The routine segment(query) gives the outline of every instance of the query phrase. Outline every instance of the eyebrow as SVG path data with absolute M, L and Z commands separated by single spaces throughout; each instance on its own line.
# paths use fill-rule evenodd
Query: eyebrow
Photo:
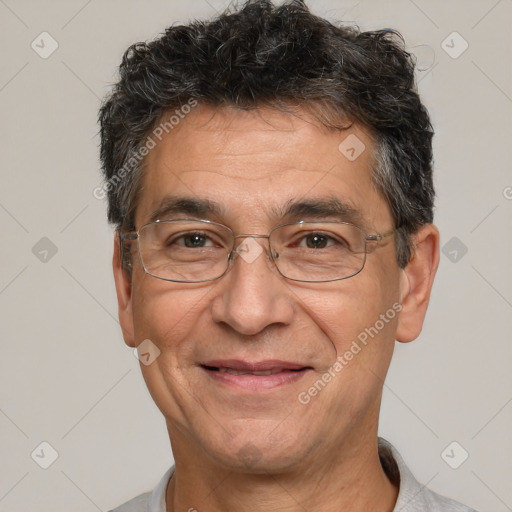
M 186 197 L 170 196 L 165 196 L 161 202 L 158 208 L 151 213 L 150 218 L 150 223 L 159 220 L 163 220 L 169 217 L 177 214 L 203 218 L 208 217 L 220 217 L 223 212 L 223 208 L 217 203 L 211 200 Z
M 322 220 L 335 220 L 353 223 L 357 225 L 361 225 L 365 222 L 363 216 L 359 210 L 339 200 L 338 198 L 331 197 L 327 198 L 310 199 L 303 201 L 289 201 L 283 210 L 275 209 L 272 210 L 275 216 L 291 220 L 301 220 L 302 218 Z
M 322 220 L 334 220 L 353 223 L 359 226 L 364 225 L 364 218 L 360 211 L 335 197 L 309 199 L 301 201 L 289 200 L 284 207 L 273 207 L 269 210 L 272 216 L 280 221 L 289 222 L 311 219 Z M 212 200 L 177 196 L 166 196 L 162 200 L 158 208 L 151 213 L 149 223 L 158 220 L 164 220 L 176 215 L 183 215 L 192 217 L 209 219 L 214 218 L 219 219 L 224 216 L 225 210 L 220 204 Z

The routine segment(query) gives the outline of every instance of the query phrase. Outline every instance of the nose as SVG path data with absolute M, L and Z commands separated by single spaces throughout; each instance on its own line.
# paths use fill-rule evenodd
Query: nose
M 289 325 L 293 319 L 294 309 L 291 293 L 288 286 L 277 270 L 268 253 L 268 241 L 254 239 L 268 237 L 245 237 L 238 245 L 230 269 L 219 282 L 217 294 L 212 302 L 211 308 L 212 316 L 214 321 L 228 326 L 239 333 L 245 335 L 255 335 L 272 325 Z

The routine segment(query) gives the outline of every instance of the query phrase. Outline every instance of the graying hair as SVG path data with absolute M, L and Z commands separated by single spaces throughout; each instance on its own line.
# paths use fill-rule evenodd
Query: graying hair
M 101 158 L 108 201 L 108 218 L 121 231 L 135 229 L 134 218 L 144 170 L 143 148 L 162 119 L 174 109 L 185 109 L 190 101 L 219 108 L 227 106 L 243 109 L 255 109 L 268 106 L 295 113 L 306 110 L 328 128 L 341 130 L 356 122 L 371 135 L 374 141 L 374 157 L 373 182 L 388 202 L 392 211 L 396 230 L 397 261 L 403 268 L 412 255 L 411 237 L 421 225 L 432 222 L 434 194 L 432 175 L 432 143 L 433 131 L 428 114 L 417 93 L 414 77 L 415 60 L 404 48 L 403 40 L 397 32 L 390 30 L 362 32 L 351 26 L 337 26 L 312 14 L 301 0 L 290 0 L 277 8 L 270 0 L 249 0 L 241 9 L 225 13 L 210 21 L 170 27 L 155 41 L 133 44 L 125 53 L 120 68 L 120 78 L 100 109 Z

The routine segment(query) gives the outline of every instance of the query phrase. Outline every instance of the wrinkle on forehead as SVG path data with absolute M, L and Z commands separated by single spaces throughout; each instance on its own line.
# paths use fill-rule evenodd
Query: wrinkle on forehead
M 327 171 L 318 169 L 304 169 L 289 168 L 285 169 L 268 169 L 266 173 L 264 169 L 259 170 L 259 175 L 252 175 L 243 169 L 234 169 L 232 174 L 228 172 L 228 169 L 213 170 L 203 169 L 194 169 L 184 170 L 180 172 L 180 176 L 200 174 L 213 175 L 217 175 L 228 180 L 255 182 L 268 179 L 269 175 L 275 178 L 279 178 L 291 173 L 292 174 L 298 174 L 311 173 L 323 175 L 327 175 L 330 171 L 329 168 Z
M 204 106 L 200 109 L 193 111 L 171 131 L 163 136 L 156 149 L 150 153 L 148 160 L 153 160 L 156 153 L 163 153 L 159 146 L 165 145 L 164 151 L 172 145 L 165 144 L 167 138 L 179 146 L 184 157 L 197 156 L 207 151 L 218 159 L 243 158 L 256 158 L 273 152 L 277 153 L 300 141 L 310 140 L 319 134 L 332 135 L 334 132 L 306 114 L 302 115 L 280 111 L 269 107 L 260 109 L 244 110 L 227 107 L 215 108 Z
M 244 210 L 250 205 L 253 213 L 249 221 L 257 223 L 257 211 L 262 218 L 273 216 L 268 209 L 281 205 L 290 198 L 305 199 L 332 196 L 360 211 L 370 224 L 387 225 L 389 221 L 381 222 L 377 219 L 386 209 L 372 183 L 373 150 L 372 139 L 364 129 L 355 124 L 348 131 L 331 130 L 293 115 L 270 109 L 263 112 L 223 108 L 191 112 L 176 128 L 164 136 L 159 144 L 149 153 L 143 184 L 145 188 L 140 203 L 145 218 L 156 208 L 166 194 L 181 194 L 217 201 L 232 212 L 237 208 Z M 364 142 L 366 149 L 356 160 L 350 162 L 337 147 L 351 132 Z
M 344 158 L 338 150 L 338 145 L 350 132 L 354 131 L 371 145 L 371 138 L 362 128 L 352 124 L 349 131 L 333 130 L 327 128 L 305 111 L 297 113 L 283 112 L 271 107 L 251 110 L 245 110 L 229 107 L 214 108 L 210 106 L 201 105 L 193 111 L 171 131 L 167 133 L 147 157 L 147 163 L 154 167 L 171 160 L 173 169 L 185 172 L 202 169 L 210 172 L 219 170 L 223 175 L 238 176 L 251 180 L 255 178 L 247 170 L 257 159 L 266 160 L 269 167 L 268 173 L 276 174 L 280 169 L 287 170 L 295 169 L 321 173 L 326 171 L 337 161 Z M 318 148 L 321 144 L 322 162 L 318 162 Z M 252 167 L 259 173 L 266 174 L 265 169 Z M 301 158 L 296 159 L 298 150 Z M 363 155 L 362 161 L 369 155 Z

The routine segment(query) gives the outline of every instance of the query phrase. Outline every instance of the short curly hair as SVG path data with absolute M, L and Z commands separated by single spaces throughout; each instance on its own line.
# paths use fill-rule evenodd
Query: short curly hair
M 361 31 L 351 26 L 338 26 L 312 14 L 302 0 L 292 0 L 276 7 L 271 0 L 249 0 L 239 9 L 229 10 L 214 19 L 170 27 L 158 38 L 149 42 L 132 44 L 125 53 L 120 66 L 120 78 L 102 105 L 99 115 L 101 143 L 100 155 L 105 181 L 102 191 L 108 193 L 108 219 L 120 230 L 134 229 L 134 217 L 142 173 L 143 151 L 149 133 L 174 109 L 185 109 L 192 101 L 218 107 L 229 106 L 242 109 L 270 107 L 286 111 L 307 110 L 328 129 L 345 129 L 349 123 L 359 123 L 370 133 L 375 142 L 373 182 L 389 203 L 397 230 L 397 262 L 403 268 L 412 255 L 411 236 L 421 225 L 432 222 L 434 194 L 432 174 L 432 124 L 417 92 L 414 76 L 415 59 L 405 50 L 402 36 L 394 30 Z

